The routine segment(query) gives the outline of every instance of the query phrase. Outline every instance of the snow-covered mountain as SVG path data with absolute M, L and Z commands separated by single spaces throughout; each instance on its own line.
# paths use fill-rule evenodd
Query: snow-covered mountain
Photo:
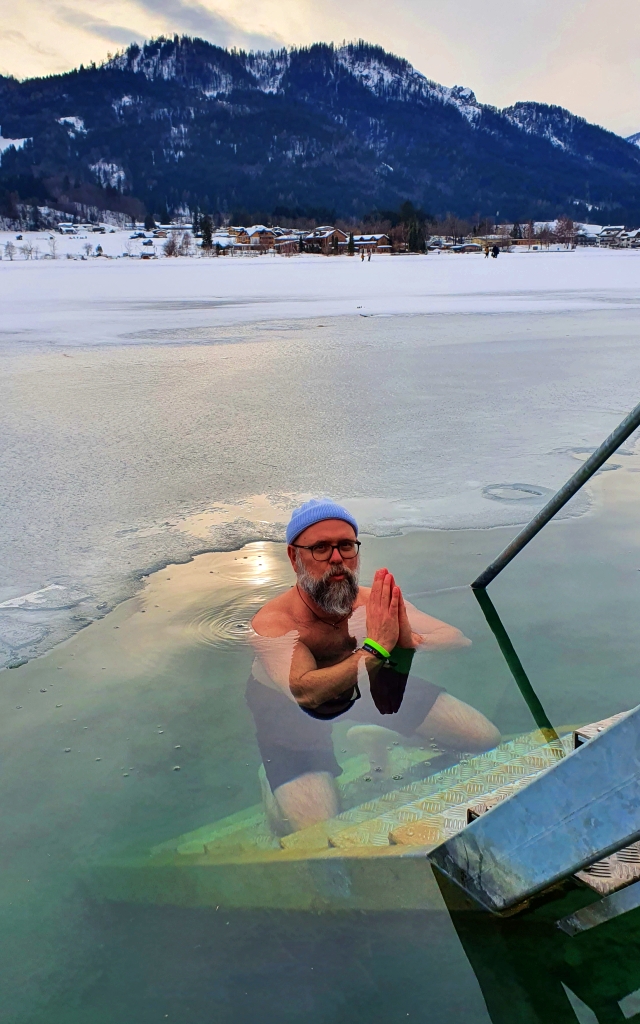
M 640 147 L 640 131 L 626 138 L 626 141 L 636 146 Z
M 523 101 L 503 110 L 479 103 L 471 89 L 463 86 L 446 87 L 430 80 L 403 59 L 365 43 L 252 53 L 228 51 L 201 40 L 175 37 L 132 46 L 103 65 L 41 80 L 21 82 L 0 77 L 0 117 L 6 137 L 30 140 L 21 151 L 6 149 L 0 170 L 0 190 L 59 198 L 96 188 L 122 204 L 129 197 L 157 210 L 185 205 L 264 214 L 317 210 L 328 214 L 359 215 L 374 208 L 392 209 L 408 199 L 436 214 L 451 212 L 471 217 L 497 214 L 510 219 L 546 219 L 565 212 L 583 220 L 596 210 L 600 220 L 640 220 L 640 155 L 635 138 L 623 139 L 558 107 Z

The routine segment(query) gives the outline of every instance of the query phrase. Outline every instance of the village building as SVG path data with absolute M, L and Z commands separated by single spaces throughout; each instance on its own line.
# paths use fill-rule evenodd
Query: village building
M 275 240 L 275 235 L 273 230 L 263 225 L 254 225 L 247 228 L 240 228 L 230 229 L 230 233 L 235 234 L 237 243 L 248 246 L 253 250 L 267 250 L 273 248 Z
M 348 235 L 340 229 L 332 226 L 324 225 L 318 227 L 304 236 L 304 247 L 307 252 L 316 252 L 328 255 L 337 252 L 348 243 Z
M 604 247 L 620 247 L 623 240 L 622 236 L 626 233 L 624 225 L 611 225 L 603 227 L 601 231 L 597 237 L 599 246 Z
M 354 235 L 354 245 L 357 251 L 364 249 L 367 252 L 390 252 L 392 248 L 389 237 L 385 234 L 363 234 L 359 235 Z
M 289 229 L 274 227 L 275 240 L 274 247 L 279 254 L 286 255 L 291 255 L 300 252 L 300 240 L 305 236 L 306 232 L 293 229 Z
M 640 248 L 640 229 L 625 231 L 622 237 L 622 243 L 625 248 Z

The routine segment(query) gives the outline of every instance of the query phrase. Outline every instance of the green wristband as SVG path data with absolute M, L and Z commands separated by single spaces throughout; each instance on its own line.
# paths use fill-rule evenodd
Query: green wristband
M 415 651 L 413 648 L 404 648 L 396 646 L 391 653 L 389 657 L 389 666 L 403 675 L 409 675 Z
M 390 656 L 389 652 L 381 645 L 375 641 L 369 638 L 364 638 L 362 645 L 364 649 L 368 648 L 382 660 L 387 660 Z

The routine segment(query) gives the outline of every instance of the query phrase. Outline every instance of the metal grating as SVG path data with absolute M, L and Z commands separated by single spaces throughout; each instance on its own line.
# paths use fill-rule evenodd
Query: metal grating
M 640 843 L 636 842 L 612 855 L 576 873 L 577 878 L 601 895 L 605 896 L 617 891 L 636 881 L 640 880 Z
M 583 744 L 601 733 L 625 717 L 630 712 L 623 712 L 610 717 L 582 727 L 573 732 L 574 750 Z

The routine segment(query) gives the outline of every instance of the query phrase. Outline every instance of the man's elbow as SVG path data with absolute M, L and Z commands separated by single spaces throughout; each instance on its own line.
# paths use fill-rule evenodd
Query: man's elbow
M 302 707 L 312 709 L 318 706 L 322 702 L 315 699 L 314 695 L 302 681 L 290 682 L 289 689 L 297 704 Z
M 448 626 L 433 633 L 428 639 L 428 646 L 443 648 L 462 648 L 471 646 L 472 641 L 465 636 L 460 630 L 452 626 Z

